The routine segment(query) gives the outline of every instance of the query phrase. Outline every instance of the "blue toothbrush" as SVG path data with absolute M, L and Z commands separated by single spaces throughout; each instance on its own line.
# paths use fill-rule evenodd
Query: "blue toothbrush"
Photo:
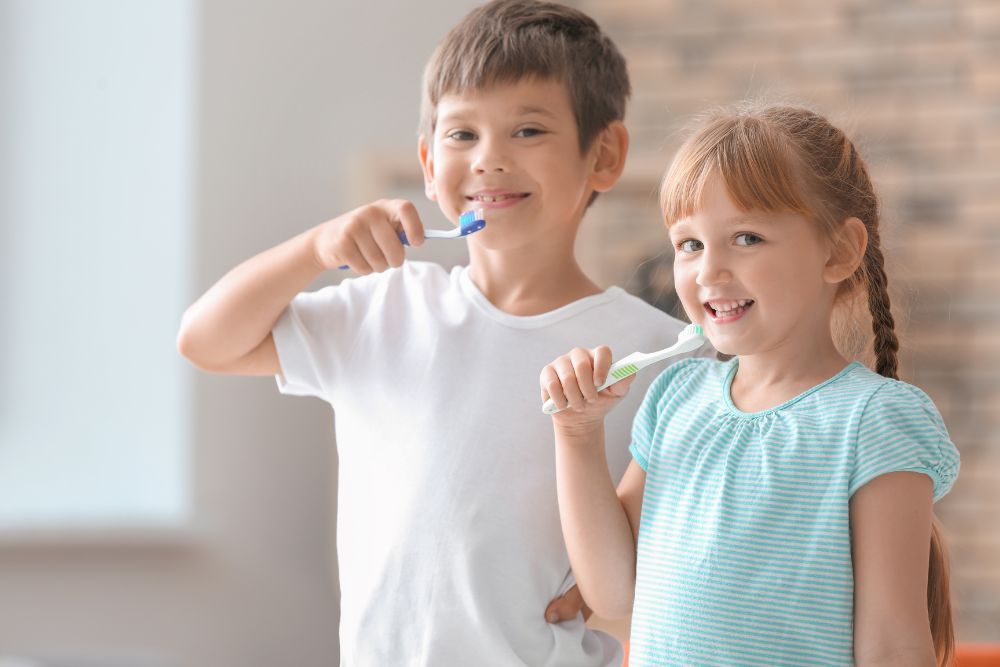
M 443 230 L 429 229 L 424 231 L 425 238 L 432 239 L 451 239 L 463 237 L 483 229 L 486 225 L 483 209 L 474 209 L 463 212 L 460 216 L 458 227 L 447 231 Z M 405 245 L 409 245 L 408 239 L 403 231 L 398 231 L 397 234 L 401 242 Z M 339 269 L 349 269 L 348 265 L 340 265 Z

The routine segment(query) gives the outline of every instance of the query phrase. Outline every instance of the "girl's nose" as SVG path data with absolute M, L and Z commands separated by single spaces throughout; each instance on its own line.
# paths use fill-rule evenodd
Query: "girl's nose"
M 732 275 L 725 262 L 725 258 L 722 254 L 710 251 L 706 248 L 702 253 L 700 260 L 696 279 L 698 284 L 704 287 L 716 285 L 725 284 L 732 280 Z

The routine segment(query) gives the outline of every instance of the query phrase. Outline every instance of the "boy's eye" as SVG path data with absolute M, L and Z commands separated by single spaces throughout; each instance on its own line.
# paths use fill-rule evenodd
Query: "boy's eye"
M 763 239 L 757 235 L 752 233 L 742 233 L 735 236 L 736 245 L 745 246 L 754 245 L 763 241 Z
M 470 141 L 476 138 L 472 132 L 464 130 L 454 130 L 445 135 L 446 138 L 458 141 Z
M 545 131 L 539 128 L 528 127 L 530 128 L 523 128 L 517 131 L 514 136 L 517 137 L 527 138 L 542 135 L 540 134 L 545 134 Z
M 693 239 L 687 239 L 677 244 L 677 247 L 680 251 L 688 253 L 696 252 L 703 249 L 703 245 L 700 241 Z

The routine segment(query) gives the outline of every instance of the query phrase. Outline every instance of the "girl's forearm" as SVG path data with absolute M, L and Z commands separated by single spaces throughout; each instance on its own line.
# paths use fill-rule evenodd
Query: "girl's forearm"
M 245 356 L 266 339 L 280 315 L 295 295 L 307 287 L 323 270 L 315 258 L 314 239 L 317 229 L 313 228 L 240 264 L 226 274 L 187 309 L 183 317 L 178 339 L 178 347 L 183 355 L 197 365 L 209 369 L 223 366 Z
M 556 461 L 559 505 L 563 532 L 576 580 L 586 602 L 598 615 L 607 618 L 625 617 L 631 612 L 635 580 L 635 546 L 633 533 L 608 470 L 604 446 L 604 427 L 597 428 L 566 432 L 556 428 Z

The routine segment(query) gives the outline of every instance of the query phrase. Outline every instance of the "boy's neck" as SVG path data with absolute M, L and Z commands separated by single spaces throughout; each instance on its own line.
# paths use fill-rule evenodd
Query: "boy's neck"
M 557 256 L 532 248 L 502 251 L 470 247 L 469 277 L 486 298 L 501 311 L 517 316 L 531 316 L 551 311 L 585 297 L 601 293 L 602 289 L 585 274 L 578 264 L 570 246 L 570 251 Z

